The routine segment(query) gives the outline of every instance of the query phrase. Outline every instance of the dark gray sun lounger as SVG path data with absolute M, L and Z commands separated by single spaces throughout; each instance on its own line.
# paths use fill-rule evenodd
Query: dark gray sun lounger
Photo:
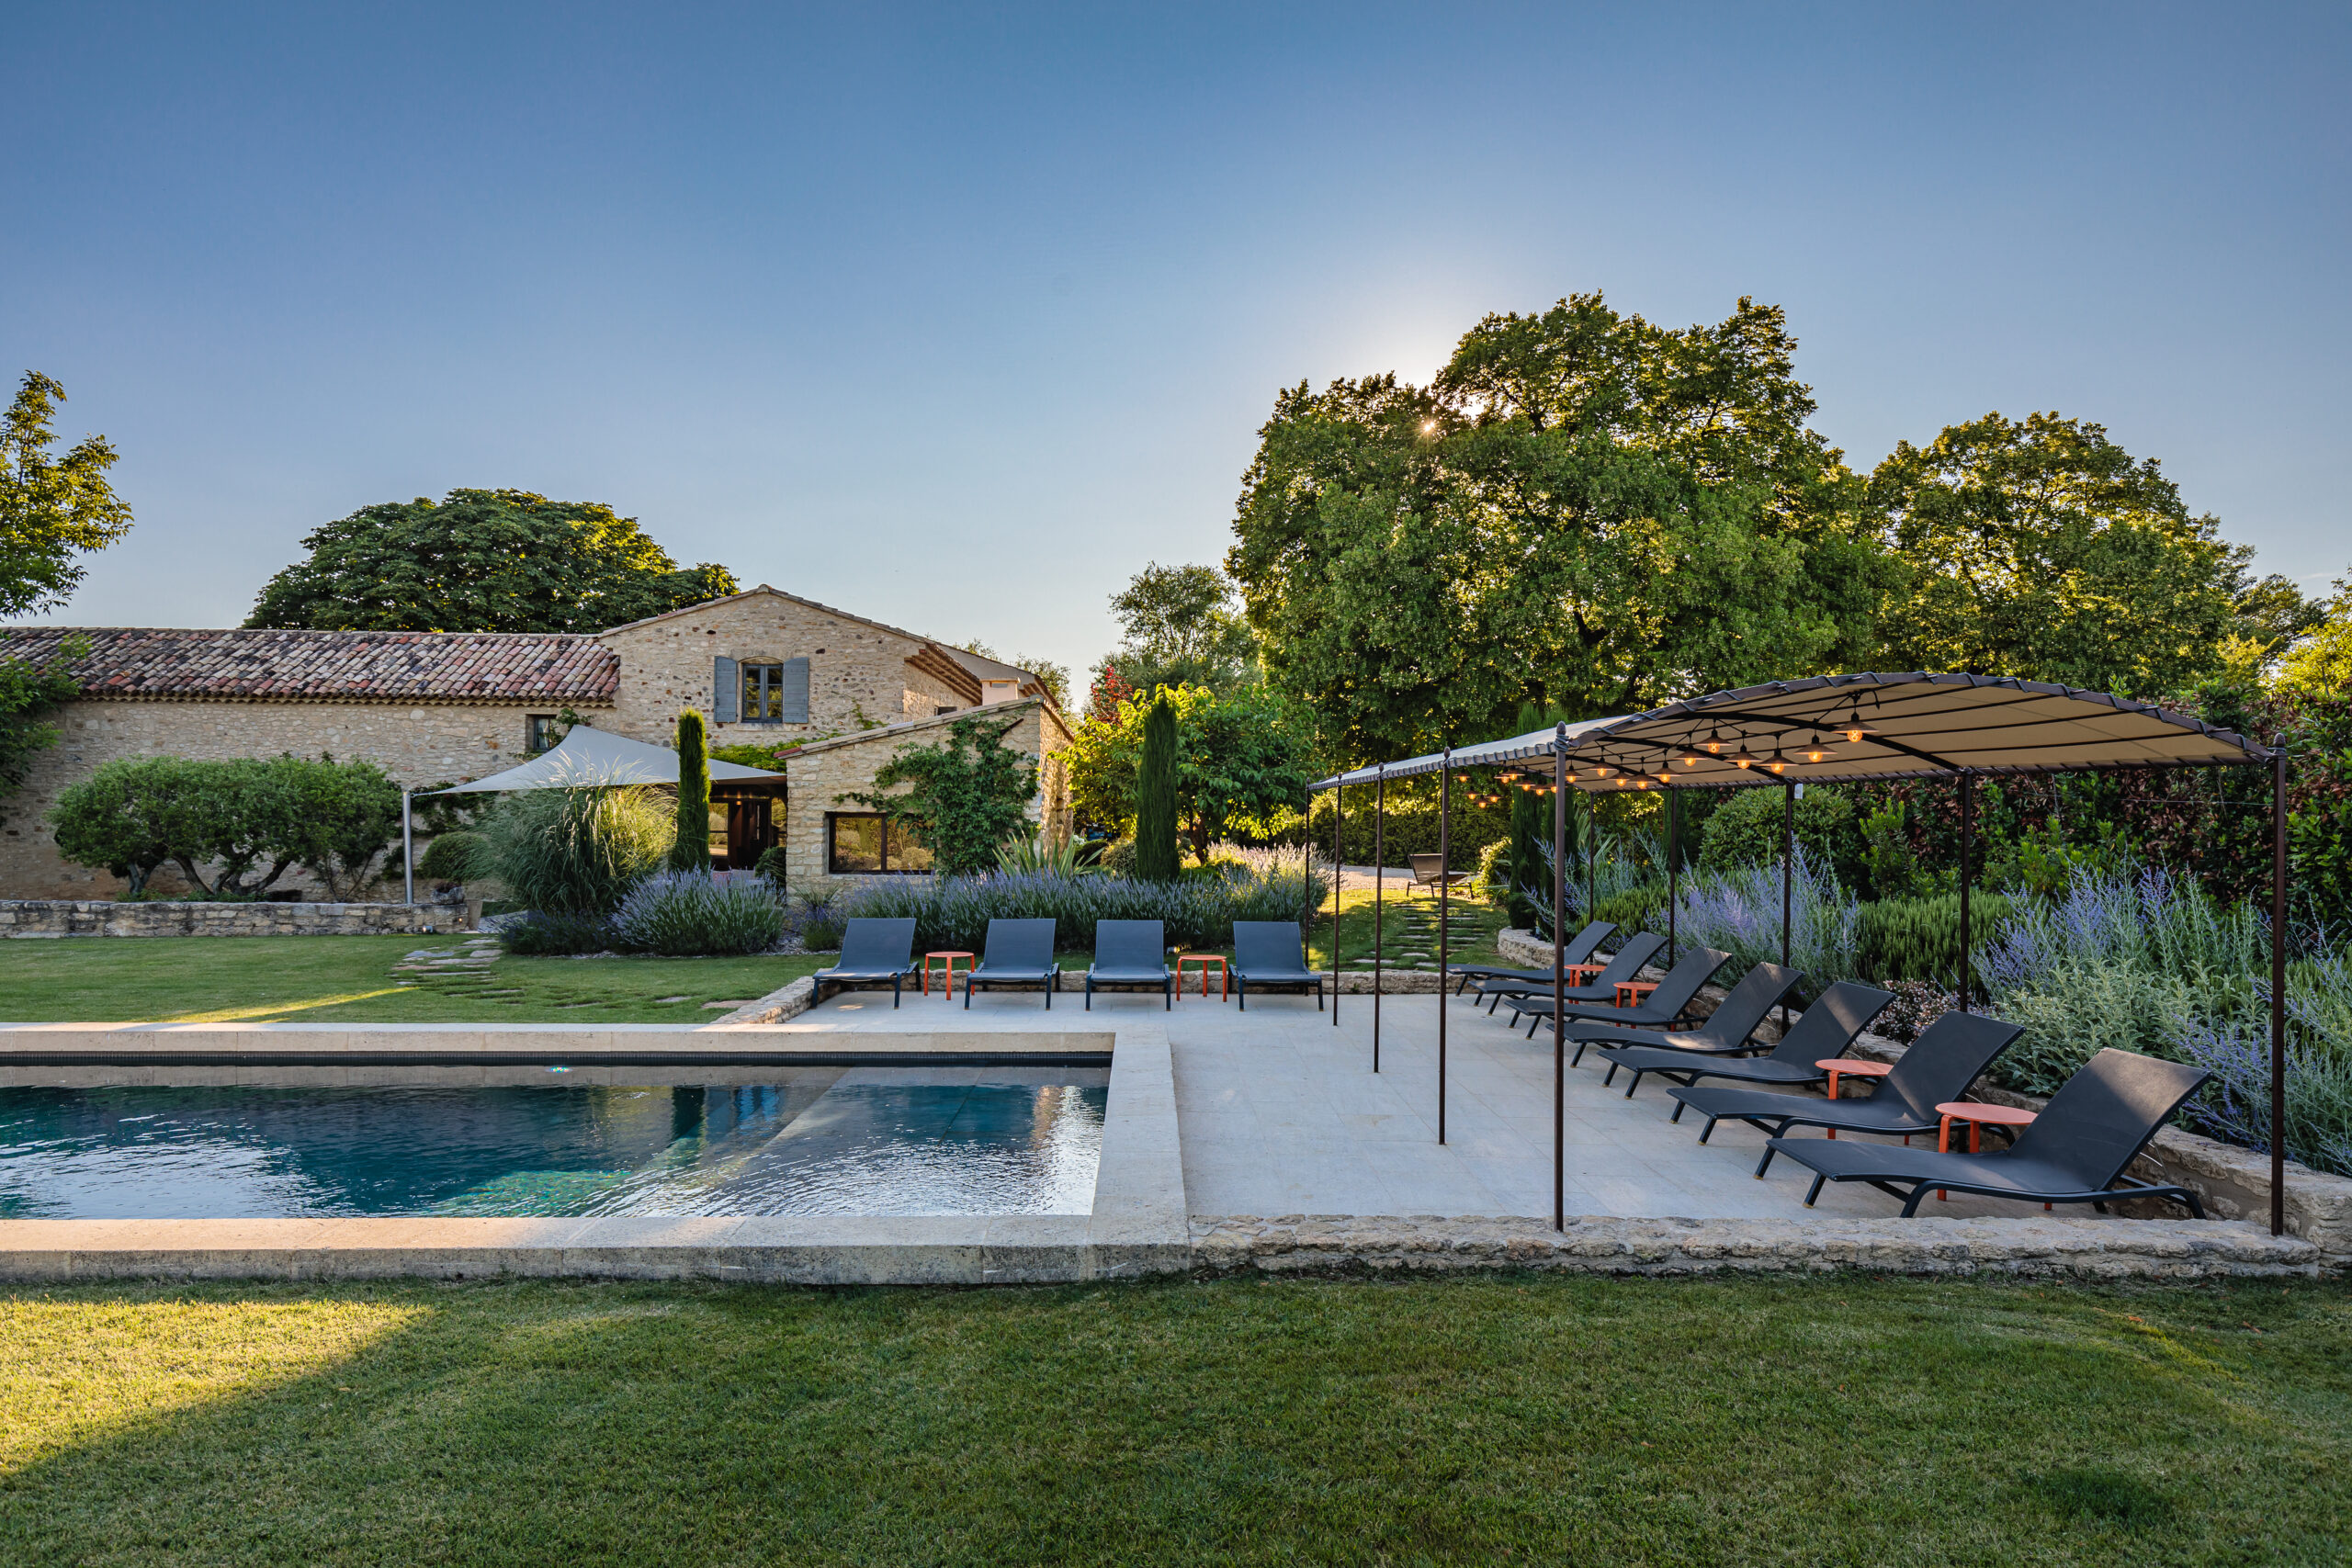
M 1702 1078 L 1720 1078 L 1741 1084 L 1801 1087 L 1823 1083 L 1828 1075 L 1815 1062 L 1841 1056 L 1856 1038 L 1894 999 L 1893 994 L 1852 980 L 1834 984 L 1801 1015 L 1770 1054 L 1739 1057 L 1713 1047 L 1690 1046 L 1661 1050 L 1648 1044 L 1604 1049 L 1600 1054 L 1611 1064 L 1611 1076 L 1621 1066 L 1634 1074 L 1625 1096 L 1631 1099 L 1644 1074 L 1654 1073 L 1687 1087 Z M 1678 1101 L 1672 1119 L 1679 1122 L 1685 1107 Z
M 1318 1010 L 1322 1010 L 1324 976 L 1306 968 L 1300 927 L 1292 921 L 1236 921 L 1234 925 L 1234 957 L 1232 971 L 1241 1008 L 1246 1010 L 1247 995 L 1252 985 L 1263 989 L 1311 987 L 1315 991 Z
M 916 928 L 915 919 L 853 918 L 844 922 L 841 954 L 835 964 L 814 973 L 814 1000 L 822 1002 L 829 982 L 838 990 L 854 984 L 890 984 L 894 1008 L 899 1007 L 904 979 L 916 972 L 911 952 Z
M 1570 1003 L 1608 1003 L 1613 1001 L 1617 981 L 1633 979 L 1666 944 L 1666 939 L 1652 932 L 1640 932 L 1628 939 L 1609 962 L 1593 985 L 1566 987 L 1565 998 Z M 1510 988 L 1501 992 L 1489 1006 L 1490 1016 L 1500 1000 L 1509 998 L 1514 1010 L 1512 1028 L 1538 997 L 1547 1015 L 1552 1003 L 1552 979 L 1547 975 L 1538 986 L 1521 990 L 1515 981 Z
M 1471 980 L 1480 980 L 1485 995 L 1485 982 L 1515 981 L 1549 987 L 1555 974 L 1551 968 L 1529 969 L 1485 965 L 1461 965 L 1453 971 L 1461 977 L 1455 994 L 1459 997 Z M 1563 966 L 1585 964 L 1617 928 L 1610 922 L 1593 920 L 1563 944 L 1561 959 Z
M 1166 1010 L 1172 1010 L 1172 977 L 1167 964 L 1163 921 L 1156 920 L 1097 920 L 1094 960 L 1086 973 L 1084 1010 L 1091 1010 L 1091 996 L 1097 987 L 1149 987 L 1162 990 Z
M 2109 1048 L 2101 1050 L 2064 1085 L 2008 1149 L 1974 1155 L 1850 1142 L 1775 1138 L 1771 1146 L 1816 1173 L 1805 1203 L 1813 1205 L 1825 1181 L 1862 1180 L 1904 1201 L 1903 1216 L 1913 1216 L 1930 1188 L 2046 1204 L 2091 1202 L 2103 1213 L 2108 1201 L 2158 1196 L 2182 1202 L 2196 1220 L 2205 1217 L 2199 1196 L 2187 1187 L 2148 1184 L 2124 1179 L 2122 1174 L 2156 1132 L 2211 1076 L 2202 1069 Z
M 1701 989 L 1732 958 L 1728 953 L 1695 947 L 1686 953 L 1643 1002 L 1632 1008 L 1618 1008 L 1611 1003 L 1568 1003 L 1563 1013 L 1571 1025 L 1581 1022 L 1601 1025 L 1614 1024 L 1628 1028 L 1671 1027 L 1681 1021 Z M 1513 1005 L 1521 1011 L 1535 1015 L 1528 1030 L 1532 1039 L 1535 1027 L 1553 1012 L 1553 998 L 1535 994 Z
M 1773 964 L 1753 965 L 1706 1019 L 1688 1032 L 1625 1031 L 1572 1021 L 1566 1033 L 1577 1042 L 1577 1061 L 1589 1044 L 1603 1044 L 1601 1055 L 1612 1064 L 1603 1085 L 1611 1082 L 1622 1058 L 1630 1053 L 1654 1052 L 1670 1060 L 1730 1055 L 1757 1049 L 1750 1037 L 1768 1014 L 1802 981 L 1799 971 Z
M 1760 1179 L 1792 1125 L 1819 1126 L 1829 1130 L 1905 1136 L 1938 1131 L 1940 1120 L 1933 1106 L 1958 1099 L 2022 1032 L 2022 1027 L 1980 1014 L 1945 1013 L 1917 1038 L 1868 1099 L 1830 1101 L 1804 1094 L 1707 1085 L 1672 1088 L 1672 1097 L 1707 1119 L 1699 1142 L 1704 1144 L 1719 1120 L 1736 1120 L 1759 1127 L 1770 1139 L 1755 1174 Z
M 1045 1006 L 1049 1011 L 1057 972 L 1054 952 L 1056 922 L 1053 919 L 994 919 L 989 921 L 982 962 L 966 976 L 966 1010 L 969 1009 L 973 991 L 985 985 L 993 987 L 1039 986 L 1045 992 Z

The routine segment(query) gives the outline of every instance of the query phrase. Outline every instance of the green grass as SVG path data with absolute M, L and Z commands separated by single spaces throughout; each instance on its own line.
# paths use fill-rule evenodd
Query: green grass
M 2352 1492 L 2352 1312 L 2338 1286 L 2103 1289 L 1886 1281 L 1611 1281 L 1509 1278 L 1402 1283 L 1249 1280 L 1027 1290 L 804 1292 L 710 1287 L 522 1284 L 52 1289 L 0 1295 L 0 1546 L 10 1563 L 926 1563 L 1164 1562 L 2321 1563 L 2345 1561 Z
M 696 1022 L 718 1016 L 705 1001 L 753 999 L 831 961 L 828 956 L 713 959 L 503 957 L 475 974 L 418 976 L 393 973 L 393 966 L 413 951 L 462 949 L 463 935 L 239 938 L 90 938 L 7 942 L 0 970 L 0 1020 L 15 1021 L 266 1021 L 359 1022 Z
M 1435 957 L 1438 907 L 1434 898 L 1416 896 L 1408 900 L 1393 883 L 1386 890 L 1380 917 L 1384 949 L 1391 963 L 1408 947 L 1420 947 Z M 1448 958 L 1454 964 L 1498 964 L 1494 937 L 1507 925 L 1501 909 L 1482 900 L 1457 897 L 1448 900 L 1453 927 Z M 1343 968 L 1373 955 L 1374 921 L 1373 892 L 1350 889 L 1344 894 L 1340 922 L 1340 942 Z M 1330 962 L 1330 918 L 1328 905 L 1319 912 L 1310 942 L 1310 963 L 1328 969 Z

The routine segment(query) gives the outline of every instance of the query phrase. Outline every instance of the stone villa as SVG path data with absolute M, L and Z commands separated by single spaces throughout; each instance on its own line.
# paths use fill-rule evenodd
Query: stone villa
M 1015 721 L 1005 744 L 1040 759 L 1040 790 L 1031 811 L 1049 838 L 1069 832 L 1068 720 L 1032 673 L 763 585 L 745 592 L 591 635 L 41 627 L 0 628 L 0 654 L 42 662 L 72 637 L 91 644 L 76 669 L 82 694 L 60 713 L 61 744 L 38 757 L 25 789 L 0 806 L 0 897 L 97 898 L 122 890 L 110 873 L 62 863 L 42 820 L 60 791 L 114 757 L 157 755 L 212 760 L 293 753 L 375 761 L 405 787 L 420 791 L 494 773 L 545 749 L 565 709 L 593 727 L 650 743 L 671 744 L 680 708 L 699 707 L 709 720 L 712 746 L 801 744 L 786 761 L 784 784 L 715 792 L 711 824 L 713 854 L 741 869 L 781 842 L 794 886 L 841 877 L 923 873 L 930 859 L 921 845 L 883 831 L 881 818 L 835 797 L 871 787 L 874 773 L 904 745 L 939 739 L 953 717 L 978 706 L 998 707 Z

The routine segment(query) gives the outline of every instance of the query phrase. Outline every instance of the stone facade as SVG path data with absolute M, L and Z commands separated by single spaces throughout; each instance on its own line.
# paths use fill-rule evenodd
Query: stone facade
M 1044 760 L 1035 814 L 1053 832 L 1068 831 L 1067 721 L 1027 672 L 766 586 L 589 637 L 0 628 L 0 653 L 41 659 L 72 637 L 96 646 L 75 669 L 85 693 L 59 714 L 62 744 L 37 758 L 26 788 L 0 805 L 0 899 L 109 899 L 125 886 L 106 870 L 65 864 L 42 820 L 61 792 L 111 758 L 153 756 L 219 760 L 292 753 L 378 763 L 406 789 L 471 781 L 527 758 L 532 720 L 571 709 L 588 725 L 648 743 L 669 744 L 679 709 L 693 705 L 715 721 L 718 660 L 754 664 L 808 660 L 808 722 L 712 722 L 712 746 L 815 744 L 787 770 L 790 793 L 777 807 L 777 830 L 798 880 L 823 876 L 825 818 L 837 794 L 871 788 L 873 773 L 908 739 L 925 740 L 939 719 L 992 702 L 1026 705 L 1008 742 Z M 150 882 L 155 893 L 184 891 L 168 865 Z M 277 886 L 314 891 L 298 871 Z

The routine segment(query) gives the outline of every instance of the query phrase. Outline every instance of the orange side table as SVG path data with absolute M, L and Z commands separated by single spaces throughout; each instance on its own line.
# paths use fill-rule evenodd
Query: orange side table
M 1657 982 L 1623 981 L 1616 983 L 1613 1005 L 1619 1009 L 1638 1008 L 1657 987 Z
M 1833 1100 L 1838 1098 L 1838 1083 L 1841 1076 L 1860 1078 L 1883 1078 L 1893 1070 L 1891 1064 L 1856 1058 L 1828 1058 L 1816 1060 L 1815 1066 L 1828 1073 L 1827 1096 Z M 1835 1128 L 1827 1129 L 1827 1137 L 1834 1139 L 1837 1135 Z
M 924 996 L 930 995 L 930 981 L 936 967 L 934 960 L 944 961 L 945 998 L 952 1001 L 954 997 L 954 983 L 956 976 L 956 960 L 965 960 L 965 970 L 967 976 L 972 967 L 973 953 L 957 950 L 941 950 L 925 953 L 922 976 Z
M 1216 965 L 1221 980 L 1220 1001 L 1229 998 L 1231 992 L 1231 979 L 1227 962 L 1224 955 L 1214 953 L 1182 953 L 1176 960 L 1176 990 L 1182 995 L 1183 968 L 1188 963 L 1199 965 L 1201 994 L 1204 998 L 1208 996 L 1209 965 Z
M 1608 964 L 1571 964 L 1566 966 L 1566 985 L 1573 987 L 1594 984 L 1601 975 L 1605 974 Z
M 1969 1131 L 1969 1153 L 1980 1153 L 1981 1129 L 1986 1125 L 1997 1125 L 2018 1130 L 2036 1121 L 2036 1113 L 2021 1109 L 1995 1104 L 1965 1101 L 1939 1102 L 1935 1108 L 1940 1117 L 1939 1152 L 1949 1152 L 1952 1123 L 1957 1120 L 1967 1123 Z M 1938 1198 L 1941 1201 L 1948 1197 L 1944 1190 L 1939 1190 Z M 2044 1203 L 2045 1212 L 2052 1205 Z

